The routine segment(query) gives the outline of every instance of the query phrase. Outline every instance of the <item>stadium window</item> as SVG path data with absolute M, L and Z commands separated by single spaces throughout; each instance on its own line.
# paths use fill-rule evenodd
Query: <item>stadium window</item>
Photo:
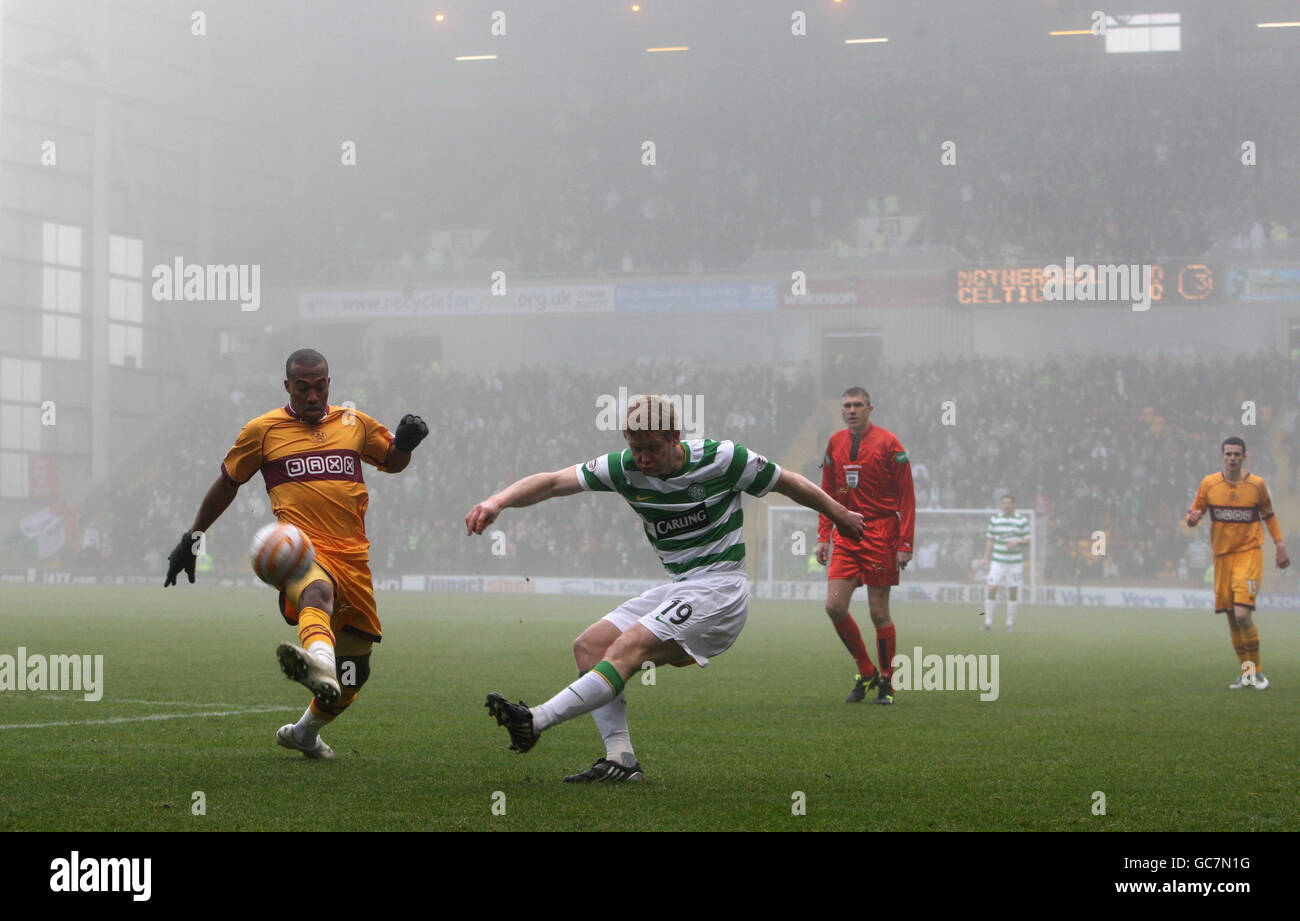
M 0 449 L 15 451 L 39 451 L 41 447 L 40 400 L 40 361 L 11 358 L 0 358 Z
M 109 364 L 138 367 L 142 365 L 143 350 L 142 239 L 111 235 L 109 249 Z
M 1181 16 L 1177 13 L 1156 13 L 1152 14 L 1135 14 L 1117 17 L 1107 16 L 1106 20 L 1105 47 L 1106 53 L 1131 53 L 1181 51 Z
M 79 227 L 48 222 L 42 222 L 42 356 L 75 359 L 81 359 L 82 301 L 82 233 Z
M 0 498 L 26 498 L 28 491 L 27 458 L 25 454 L 9 452 L 0 452 Z

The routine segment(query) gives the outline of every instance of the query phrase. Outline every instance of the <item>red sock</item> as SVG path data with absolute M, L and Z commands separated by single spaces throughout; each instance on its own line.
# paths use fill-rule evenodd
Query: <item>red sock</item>
M 895 625 L 891 622 L 885 626 L 876 628 L 877 647 L 882 663 L 882 673 L 892 677 L 893 670 L 892 663 L 895 651 Z
M 851 615 L 847 615 L 843 620 L 833 624 L 837 633 L 855 661 L 861 675 L 868 677 L 875 672 L 875 668 L 869 656 L 857 625 Z

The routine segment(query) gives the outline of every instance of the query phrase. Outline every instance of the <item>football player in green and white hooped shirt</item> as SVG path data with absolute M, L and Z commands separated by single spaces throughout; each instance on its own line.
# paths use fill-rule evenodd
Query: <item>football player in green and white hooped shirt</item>
M 490 714 L 510 732 L 511 749 L 521 754 L 531 749 L 544 729 L 590 712 L 604 740 L 607 754 L 586 771 L 566 777 L 565 782 L 642 781 L 645 776 L 630 743 L 623 685 L 646 663 L 702 666 L 734 644 L 747 618 L 748 596 L 740 493 L 760 497 L 773 490 L 832 519 L 842 532 L 861 539 L 863 516 L 844 508 L 812 482 L 731 441 L 705 438 L 682 443 L 673 404 L 652 395 L 630 400 L 622 429 L 628 448 L 568 468 L 527 476 L 476 506 L 466 516 L 467 533 L 481 534 L 505 508 L 520 507 L 584 491 L 617 492 L 641 517 L 646 535 L 673 579 L 619 606 L 585 631 L 572 646 L 580 677 L 545 703 L 531 708 L 491 693 L 486 701 Z
M 987 585 L 988 589 L 983 630 L 991 630 L 998 586 L 1005 585 L 1008 590 L 1006 629 L 1011 632 L 1018 605 L 1018 592 L 1023 583 L 1024 550 L 1031 540 L 1028 517 L 1015 512 L 1014 496 L 1007 494 L 1002 497 L 1002 513 L 991 516 L 986 534 L 986 546 L 982 565 L 988 567 Z

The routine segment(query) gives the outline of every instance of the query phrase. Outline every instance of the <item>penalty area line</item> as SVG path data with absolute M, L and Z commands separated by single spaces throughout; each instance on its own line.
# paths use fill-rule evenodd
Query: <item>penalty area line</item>
M 73 720 L 37 723 L 0 724 L 0 730 L 35 729 L 65 726 L 79 726 L 104 725 L 150 721 L 197 718 L 209 718 L 288 711 L 297 711 L 297 707 L 278 705 L 244 709 L 213 711 L 192 713 L 156 714 L 151 715 L 84 720 Z

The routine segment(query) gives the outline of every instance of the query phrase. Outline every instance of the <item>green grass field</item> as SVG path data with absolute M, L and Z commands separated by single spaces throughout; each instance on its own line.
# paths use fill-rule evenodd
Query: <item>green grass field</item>
M 1293 781 L 1300 750 L 1300 622 L 1293 613 L 1260 615 L 1263 662 L 1274 686 L 1267 692 L 1226 690 L 1236 668 L 1223 620 L 1210 614 L 1021 608 L 1017 633 L 980 633 L 970 606 L 896 606 L 900 652 L 999 654 L 1000 699 L 982 703 L 973 692 L 901 691 L 894 707 L 843 704 L 855 669 L 817 604 L 755 601 L 740 642 L 705 669 L 660 669 L 655 684 L 628 683 L 630 728 L 648 779 L 643 785 L 564 786 L 559 780 L 604 753 L 599 737 L 587 716 L 553 729 L 526 756 L 515 755 L 482 704 L 489 690 L 539 703 L 572 679 L 571 639 L 619 599 L 388 594 L 379 598 L 387 638 L 374 657 L 373 677 L 351 710 L 324 733 L 339 757 L 314 763 L 276 746 L 272 733 L 302 711 L 307 694 L 278 674 L 273 647 L 296 634 L 276 614 L 272 592 L 183 585 L 169 589 L 4 586 L 0 654 L 103 654 L 104 699 L 86 703 L 77 692 L 0 691 L 0 830 L 1128 830 L 1294 830 L 1300 827 L 1300 790 Z M 1094 790 L 1106 794 L 1106 816 L 1092 815 Z M 194 790 L 206 796 L 206 816 L 190 812 Z M 796 790 L 806 795 L 806 815 L 791 814 Z M 496 792 L 504 793 L 505 815 L 492 813 Z M 858 597 L 857 619 L 866 624 L 865 599 Z

